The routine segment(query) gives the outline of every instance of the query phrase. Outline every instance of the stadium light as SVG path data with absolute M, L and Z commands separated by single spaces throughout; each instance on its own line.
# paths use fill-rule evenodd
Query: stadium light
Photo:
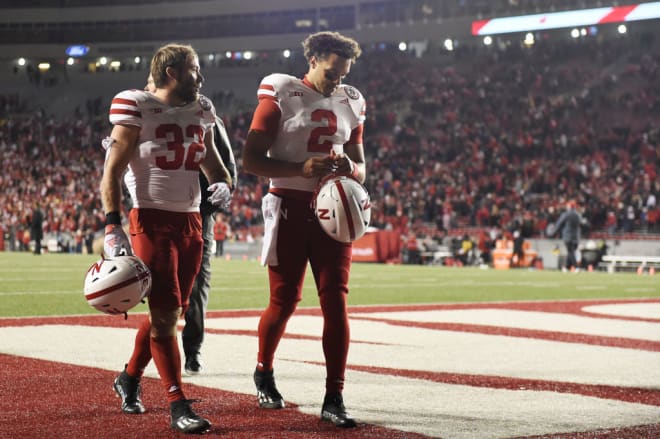
M 50 69 L 50 63 L 46 62 L 43 62 L 38 64 L 38 69 L 41 71 L 46 71 Z
M 243 54 L 243 58 L 247 60 L 248 60 L 252 59 L 253 55 L 253 52 L 249 51 L 245 51 Z
M 399 50 L 402 51 L 406 51 L 407 49 L 407 43 L 403 42 L 400 42 L 398 46 Z
M 485 38 L 484 36 L 483 43 L 484 45 L 488 46 L 492 45 L 493 41 L 491 36 L 486 36 Z
M 523 42 L 526 46 L 530 46 L 534 45 L 535 41 L 534 35 L 530 32 L 525 35 L 525 38 Z
M 454 41 L 448 38 L 446 39 L 445 39 L 443 44 L 445 49 L 448 51 L 453 51 L 454 49 Z
M 576 28 L 571 30 L 571 37 L 574 38 L 579 38 L 580 34 L 579 30 Z
M 74 65 L 75 61 L 73 57 L 69 57 L 66 62 L 66 64 L 70 66 Z
M 106 57 L 101 57 L 98 62 L 101 65 L 106 65 L 108 61 Z
M 231 51 L 227 51 L 225 52 L 225 56 L 227 59 L 231 59 L 232 57 L 232 53 Z
M 21 57 L 22 58 L 19 58 L 17 62 L 19 66 L 25 66 L 26 62 L 26 59 Z
M 617 30 L 619 34 L 623 34 L 627 33 L 627 26 L 624 24 L 620 24 L 617 28 Z
M 134 63 L 137 64 L 139 64 L 141 62 L 141 58 L 138 56 L 137 55 L 134 59 Z
M 291 51 L 289 49 L 285 49 L 282 53 L 283 57 L 286 58 L 290 58 L 291 54 Z

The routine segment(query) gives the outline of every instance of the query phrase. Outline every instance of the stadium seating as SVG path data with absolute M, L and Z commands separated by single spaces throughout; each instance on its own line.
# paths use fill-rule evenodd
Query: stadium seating
M 422 58 L 400 51 L 366 50 L 347 81 L 361 89 L 368 102 L 365 145 L 368 163 L 367 186 L 374 202 L 373 226 L 405 236 L 429 237 L 441 245 L 443 230 L 451 236 L 462 236 L 466 230 L 474 240 L 483 230 L 504 234 L 521 227 L 526 237 L 543 236 L 547 224 L 556 220 L 566 198 L 576 198 L 589 224 L 584 233 L 625 234 L 637 233 L 652 238 L 660 233 L 660 210 L 655 200 L 660 190 L 657 175 L 660 109 L 658 94 L 649 92 L 658 88 L 660 56 L 653 39 L 630 36 L 619 40 L 543 41 L 531 49 L 517 46 L 495 50 L 483 47 L 462 49 L 450 56 L 431 47 Z M 47 206 L 45 232 L 70 236 L 101 231 L 102 217 L 98 188 L 104 156 L 98 146 L 109 130 L 106 113 L 109 99 L 118 89 L 142 86 L 144 71 L 79 73 L 82 88 L 54 106 L 45 107 L 74 84 L 59 83 L 48 88 L 16 78 L 18 92 L 0 94 L 0 154 L 6 172 L 0 178 L 1 225 L 9 242 L 24 239 L 34 200 L 41 199 Z M 220 66 L 208 66 L 206 92 L 217 104 L 226 121 L 240 168 L 241 152 L 255 100 L 249 97 L 263 72 L 275 67 L 299 75 L 302 65 L 261 65 L 257 68 L 241 67 L 237 73 Z M 260 201 L 267 181 L 242 173 L 232 209 L 233 240 L 257 240 L 261 233 Z M 594 62 L 582 62 L 588 55 Z M 230 84 L 232 93 L 223 88 Z

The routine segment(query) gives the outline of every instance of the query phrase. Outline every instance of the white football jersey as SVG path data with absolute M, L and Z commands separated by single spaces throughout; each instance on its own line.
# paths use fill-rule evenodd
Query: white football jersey
M 258 90 L 258 98 L 263 99 L 271 99 L 280 107 L 281 115 L 277 137 L 268 152 L 269 157 L 286 161 L 301 162 L 311 157 L 328 155 L 332 149 L 337 153 L 344 153 L 344 146 L 350 138 L 352 130 L 365 121 L 365 99 L 356 88 L 343 84 L 339 85 L 332 95 L 327 97 L 306 85 L 301 79 L 286 74 L 271 74 L 262 80 Z M 271 187 L 307 191 L 314 191 L 319 180 L 301 177 L 288 177 L 286 178 L 271 178 Z
M 124 180 L 132 198 L 134 207 L 153 208 L 177 212 L 199 212 L 200 197 L 199 174 L 200 169 L 199 164 L 207 154 L 204 139 L 205 133 L 212 129 L 215 121 L 215 110 L 210 100 L 201 95 L 197 101 L 181 107 L 173 107 L 162 102 L 151 93 L 140 90 L 130 90 L 121 92 L 114 97 L 111 104 L 109 118 L 112 124 L 140 126 L 139 146 L 134 157 L 131 158 Z

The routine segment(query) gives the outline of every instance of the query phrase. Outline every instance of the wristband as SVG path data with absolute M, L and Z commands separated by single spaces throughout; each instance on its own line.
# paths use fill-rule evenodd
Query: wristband
M 121 225 L 121 220 L 120 213 L 117 211 L 114 211 L 106 213 L 106 219 L 105 224 L 108 225 Z

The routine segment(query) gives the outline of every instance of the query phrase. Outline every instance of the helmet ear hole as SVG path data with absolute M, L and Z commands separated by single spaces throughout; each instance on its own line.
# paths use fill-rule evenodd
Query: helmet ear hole
M 350 176 L 337 176 L 322 181 L 314 197 L 313 204 L 316 217 L 321 227 L 328 236 L 340 242 L 348 243 L 357 240 L 365 234 L 370 223 L 371 211 L 371 205 L 369 195 L 364 186 Z
M 87 272 L 84 282 L 84 294 L 87 301 L 91 306 L 100 311 L 109 314 L 123 314 L 137 305 L 150 293 L 152 279 L 150 271 L 146 265 L 136 256 L 121 256 L 113 258 L 102 258 L 93 264 Z

